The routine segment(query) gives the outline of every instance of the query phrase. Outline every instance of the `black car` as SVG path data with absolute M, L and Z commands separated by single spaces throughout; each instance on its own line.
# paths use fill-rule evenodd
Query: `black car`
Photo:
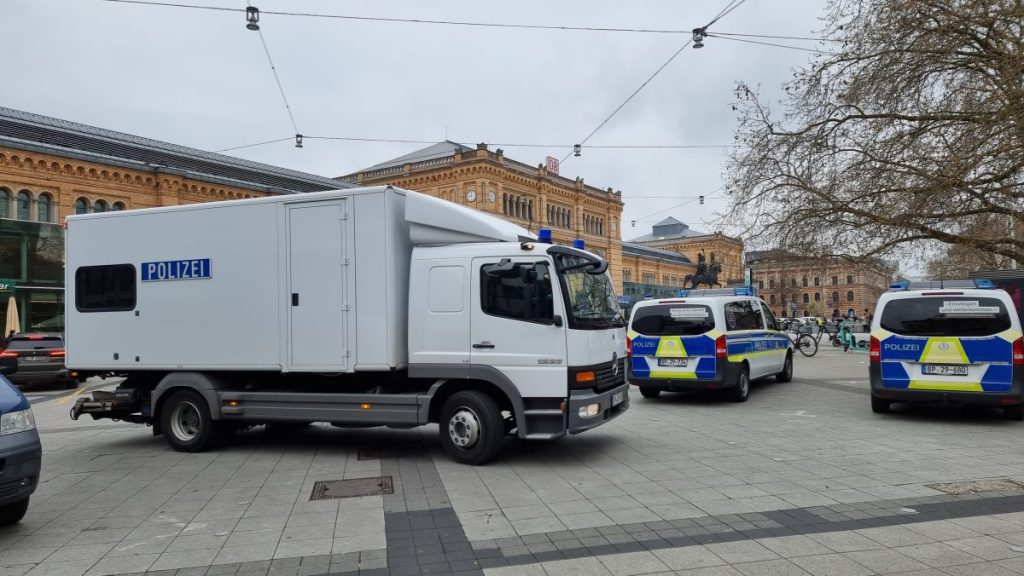
M 21 392 L 6 378 L 17 370 L 17 364 L 12 357 L 2 357 L 0 361 L 0 526 L 10 525 L 22 520 L 28 508 L 30 495 L 35 491 L 38 483 L 41 465 L 41 445 L 30 403 Z
M 70 388 L 76 388 L 80 379 L 77 372 L 67 370 L 65 363 L 64 341 L 61 334 L 53 333 L 28 333 L 13 336 L 4 350 L 0 351 L 0 357 L 17 359 L 17 372 L 9 378 L 13 383 L 21 385 L 28 384 L 58 383 Z

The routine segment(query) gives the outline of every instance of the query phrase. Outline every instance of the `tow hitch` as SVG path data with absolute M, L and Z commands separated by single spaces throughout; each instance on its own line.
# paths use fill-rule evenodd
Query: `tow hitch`
M 136 423 L 150 423 L 150 417 L 134 413 L 139 411 L 139 404 L 136 389 L 117 389 L 113 392 L 105 391 L 92 391 L 92 397 L 79 397 L 69 412 L 72 420 L 77 420 L 83 414 L 89 414 L 93 419 L 97 420 L 106 418 Z

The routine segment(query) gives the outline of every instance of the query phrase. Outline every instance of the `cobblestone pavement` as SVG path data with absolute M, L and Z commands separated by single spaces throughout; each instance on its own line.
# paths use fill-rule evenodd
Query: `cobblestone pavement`
M 955 495 L 934 485 L 988 479 L 1024 480 L 1024 456 L 1018 445 L 1024 427 L 985 410 L 896 408 L 892 415 L 874 415 L 869 409 L 865 355 L 824 348 L 814 359 L 797 358 L 796 379 L 790 384 L 755 383 L 748 403 L 734 404 L 710 395 L 666 395 L 654 401 L 634 396 L 630 411 L 614 422 L 576 437 L 545 443 L 510 442 L 498 463 L 476 468 L 454 464 L 441 452 L 434 427 L 411 431 L 341 430 L 319 425 L 285 436 L 258 429 L 241 434 L 226 447 L 204 454 L 176 454 L 144 427 L 101 421 L 70 421 L 66 416 L 75 395 L 61 391 L 31 391 L 44 445 L 44 475 L 25 522 L 0 532 L 0 576 L 155 574 L 162 576 L 311 576 L 323 574 L 550 574 L 825 575 L 912 574 L 917 575 L 1024 574 L 1024 490 L 1011 482 L 990 486 L 992 491 Z M 381 494 L 339 499 L 310 499 L 319 481 L 388 477 Z

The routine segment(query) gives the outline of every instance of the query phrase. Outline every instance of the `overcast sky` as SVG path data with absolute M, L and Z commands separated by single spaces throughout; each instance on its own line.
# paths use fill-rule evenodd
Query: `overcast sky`
M 527 30 L 337 20 L 263 14 L 262 27 L 300 131 L 306 135 L 435 140 L 449 139 L 461 142 L 566 144 L 580 141 L 688 39 L 688 35 Z M 130 5 L 91 0 L 5 0 L 2 36 L 9 55 L 0 84 L 0 105 L 209 150 L 287 137 L 294 133 L 256 33 L 246 30 L 242 13 Z M 702 50 L 686 50 L 590 140 L 590 144 L 730 144 L 736 119 L 730 105 L 736 80 L 760 84 L 764 95 L 778 95 L 780 86 L 810 55 L 804 52 L 709 38 Z M 368 16 L 577 26 L 688 29 L 705 24 L 727 4 L 727 0 L 686 1 L 672 0 L 515 0 L 376 0 L 372 2 L 297 0 L 253 0 L 260 9 Z M 715 230 L 715 213 L 724 210 L 726 199 L 709 197 L 721 184 L 725 153 L 721 150 L 585 150 L 581 158 L 571 158 L 562 165 L 562 176 L 582 176 L 589 185 L 622 189 L 625 206 L 622 228 L 625 240 L 648 232 L 652 223 L 671 215 L 700 229 Z M 242 157 L 329 176 L 343 175 L 417 149 L 423 145 L 308 141 L 302 150 L 287 142 L 229 152 Z M 824 0 L 748 0 L 714 26 L 711 31 L 802 36 L 821 28 Z M 531 164 L 571 152 L 566 149 L 506 148 L 506 156 Z M 707 203 L 664 210 L 700 193 L 709 196 Z M 244 0 L 197 1 L 193 4 L 241 8 Z

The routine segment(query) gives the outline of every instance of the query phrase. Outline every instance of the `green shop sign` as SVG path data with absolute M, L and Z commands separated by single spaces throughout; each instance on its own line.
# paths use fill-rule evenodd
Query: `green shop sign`
M 16 287 L 16 282 L 11 279 L 0 278 L 0 292 L 14 292 Z

